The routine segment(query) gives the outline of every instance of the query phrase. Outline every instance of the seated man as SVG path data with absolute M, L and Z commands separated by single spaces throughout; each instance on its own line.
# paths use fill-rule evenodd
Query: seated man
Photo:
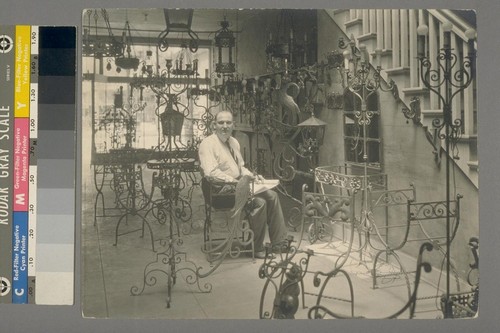
M 250 176 L 257 181 L 263 179 L 259 174 L 255 176 L 251 171 L 244 167 L 244 162 L 240 150 L 240 146 L 237 140 L 231 136 L 233 129 L 233 117 L 231 112 L 227 111 L 219 111 L 215 117 L 215 129 L 213 134 L 205 138 L 201 143 L 199 147 L 199 158 L 204 177 L 206 175 L 219 181 L 230 182 L 237 182 L 240 177 L 246 175 Z M 265 226 L 268 225 L 270 241 L 273 246 L 281 246 L 281 244 L 287 237 L 287 231 L 280 202 L 277 193 L 271 190 L 268 190 L 256 195 L 253 200 L 252 210 L 249 215 L 250 226 L 254 234 L 255 258 L 265 258 L 264 244 L 263 246 L 266 230 Z

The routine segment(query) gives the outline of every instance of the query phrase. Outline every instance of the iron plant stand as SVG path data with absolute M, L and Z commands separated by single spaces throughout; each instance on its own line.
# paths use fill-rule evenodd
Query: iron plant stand
M 143 276 L 143 281 L 141 286 L 132 286 L 130 290 L 133 296 L 137 296 L 142 294 L 147 286 L 152 287 L 156 285 L 158 281 L 158 275 L 162 275 L 166 276 L 167 284 L 167 294 L 166 298 L 167 308 L 170 308 L 172 299 L 172 288 L 176 284 L 177 278 L 180 272 L 187 274 L 184 279 L 188 284 L 196 286 L 200 292 L 205 293 L 211 292 L 213 286 L 209 283 L 201 284 L 199 272 L 202 269 L 193 262 L 187 259 L 187 252 L 179 251 L 178 247 L 183 244 L 182 238 L 178 237 L 174 229 L 175 220 L 177 219 L 176 214 L 171 207 L 160 207 L 158 213 L 160 215 L 169 216 L 169 237 L 160 240 L 160 244 L 164 249 L 156 253 L 155 259 L 145 266 Z

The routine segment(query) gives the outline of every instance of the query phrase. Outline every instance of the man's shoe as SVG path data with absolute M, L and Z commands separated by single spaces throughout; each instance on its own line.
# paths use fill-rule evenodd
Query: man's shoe
M 254 253 L 254 258 L 259 259 L 265 259 L 266 257 L 266 252 L 264 251 L 259 251 Z

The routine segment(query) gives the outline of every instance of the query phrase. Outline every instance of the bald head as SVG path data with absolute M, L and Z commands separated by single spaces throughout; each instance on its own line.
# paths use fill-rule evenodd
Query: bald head
M 215 122 L 217 122 L 220 116 L 220 115 L 225 116 L 230 116 L 231 120 L 233 119 L 233 116 L 231 112 L 227 110 L 224 110 L 217 112 L 215 116 Z
M 233 122 L 233 116 L 231 112 L 229 111 L 225 111 L 225 110 L 217 113 L 215 117 L 215 132 L 221 141 L 225 142 L 228 140 L 232 133 L 234 125 Z

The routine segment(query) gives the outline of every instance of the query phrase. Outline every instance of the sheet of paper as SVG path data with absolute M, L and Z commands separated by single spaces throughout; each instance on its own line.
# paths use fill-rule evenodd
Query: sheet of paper
M 267 179 L 263 181 L 258 183 L 256 182 L 254 183 L 253 188 L 253 194 L 255 195 L 263 192 L 267 190 L 271 189 L 275 187 L 279 184 L 279 179 Z

